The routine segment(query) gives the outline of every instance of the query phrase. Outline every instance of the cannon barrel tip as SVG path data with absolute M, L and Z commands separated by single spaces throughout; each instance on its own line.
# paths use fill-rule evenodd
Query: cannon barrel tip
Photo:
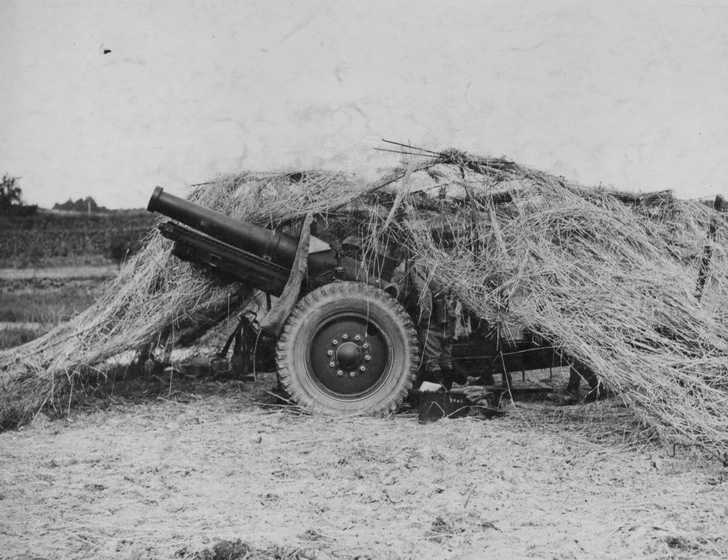
M 147 211 L 152 212 L 156 212 L 158 207 L 158 201 L 163 191 L 163 187 L 157 186 L 154 191 L 150 199 L 147 207 Z

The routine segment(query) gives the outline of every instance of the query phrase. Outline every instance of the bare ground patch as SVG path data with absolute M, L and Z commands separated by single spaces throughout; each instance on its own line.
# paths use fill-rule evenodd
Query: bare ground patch
M 723 558 L 728 556 L 728 473 L 722 465 L 648 446 L 636 447 L 620 434 L 609 433 L 609 414 L 620 414 L 614 402 L 602 403 L 589 428 L 549 406 L 533 402 L 509 407 L 507 415 L 485 421 L 467 418 L 420 425 L 412 412 L 385 419 L 310 417 L 285 408 L 264 406 L 274 376 L 264 375 L 258 383 L 195 381 L 120 384 L 111 391 L 93 394 L 67 418 L 51 420 L 40 414 L 30 427 L 0 435 L 0 558 L 196 558 L 485 558 L 587 558 Z M 594 438 L 601 422 L 604 438 Z

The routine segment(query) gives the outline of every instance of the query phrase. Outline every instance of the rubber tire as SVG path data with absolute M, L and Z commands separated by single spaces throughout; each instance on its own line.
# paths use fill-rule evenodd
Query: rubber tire
M 317 412 L 341 415 L 359 415 L 382 416 L 392 413 L 400 406 L 415 382 L 419 365 L 419 355 L 417 335 L 409 315 L 399 303 L 383 290 L 366 284 L 354 282 L 334 282 L 309 293 L 298 303 L 289 317 L 279 338 L 276 351 L 278 378 L 282 389 L 300 406 Z M 336 318 L 331 319 L 332 315 L 345 315 L 351 311 L 351 317 L 360 318 L 364 315 L 388 341 L 385 367 L 381 368 L 381 375 L 375 373 L 376 385 L 353 397 L 332 391 L 319 382 L 310 359 L 312 341 L 327 325 L 336 324 Z

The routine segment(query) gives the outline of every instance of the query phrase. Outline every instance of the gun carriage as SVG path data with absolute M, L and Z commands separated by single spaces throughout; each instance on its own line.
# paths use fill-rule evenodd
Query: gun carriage
M 412 318 L 413 308 L 403 306 L 407 294 L 391 282 L 397 261 L 385 255 L 354 258 L 344 253 L 341 246 L 334 248 L 312 236 L 305 255 L 300 252 L 300 237 L 243 222 L 167 193 L 157 186 L 148 204 L 148 209 L 173 219 L 158 225 L 162 235 L 175 242 L 173 254 L 181 259 L 203 266 L 228 279 L 239 281 L 272 296 L 283 296 L 301 257 L 307 259 L 306 273 L 295 287 L 293 306 L 283 311 L 285 323 L 277 339 L 275 354 L 279 383 L 292 399 L 304 407 L 333 413 L 382 415 L 393 412 L 416 384 L 420 362 L 417 336 Z M 544 368 L 557 364 L 560 359 L 553 349 L 529 338 L 509 343 L 483 322 L 469 339 L 453 345 L 453 361 L 470 373 L 501 373 L 505 385 L 510 382 L 509 371 Z

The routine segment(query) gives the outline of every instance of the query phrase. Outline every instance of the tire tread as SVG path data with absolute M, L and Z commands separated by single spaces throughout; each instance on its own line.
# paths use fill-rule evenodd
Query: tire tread
M 300 300 L 287 320 L 276 347 L 276 357 L 279 383 L 284 392 L 296 403 L 306 408 L 311 408 L 321 412 L 336 412 L 327 409 L 302 391 L 294 381 L 295 373 L 288 365 L 287 357 L 291 349 L 291 336 L 299 325 L 321 304 L 338 295 L 359 297 L 363 299 L 374 298 L 379 303 L 392 309 L 394 319 L 405 329 L 409 356 L 407 360 L 409 371 L 403 373 L 406 379 L 397 392 L 382 399 L 374 405 L 354 413 L 372 416 L 386 416 L 395 412 L 414 385 L 419 364 L 418 343 L 416 331 L 409 316 L 402 306 L 384 291 L 366 284 L 353 282 L 333 282 L 313 291 Z

